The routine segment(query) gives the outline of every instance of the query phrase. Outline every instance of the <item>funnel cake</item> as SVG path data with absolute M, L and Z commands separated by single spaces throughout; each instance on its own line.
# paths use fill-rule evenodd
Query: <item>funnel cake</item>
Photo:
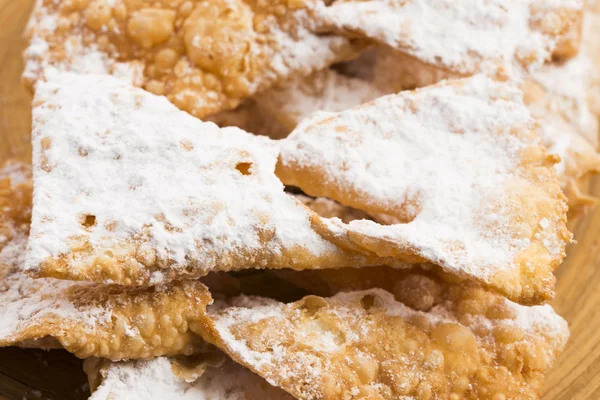
M 389 293 L 381 289 L 343 293 L 330 298 L 308 296 L 298 302 L 287 304 L 253 298 L 237 300 L 238 305 L 226 307 L 212 314 L 211 335 L 207 338 L 239 362 L 299 399 L 352 399 L 365 398 L 386 399 L 411 398 L 421 399 L 440 398 L 488 399 L 515 398 L 539 399 L 545 371 L 552 365 L 568 338 L 567 324 L 548 305 L 527 307 L 513 303 L 472 283 L 456 285 L 445 284 L 415 273 L 411 284 L 412 292 L 404 292 L 405 300 L 399 302 Z M 422 299 L 433 297 L 426 312 L 411 308 L 406 304 L 420 304 Z
M 36 91 L 32 132 L 35 192 L 33 202 L 32 231 L 27 254 L 27 267 L 41 276 L 124 284 L 155 284 L 175 279 L 200 277 L 212 270 L 230 270 L 256 268 L 290 268 L 299 269 L 374 264 L 379 264 L 383 261 L 374 255 L 371 261 L 361 254 L 344 250 L 321 237 L 311 226 L 319 216 L 284 191 L 284 187 L 274 173 L 278 150 L 270 139 L 253 135 L 235 128 L 220 129 L 212 123 L 205 123 L 177 109 L 164 98 L 130 86 L 109 75 L 80 75 L 65 73 L 48 82 L 40 82 Z
M 88 375 L 92 392 L 91 400 L 110 400 L 114 399 L 147 400 L 157 399 L 164 400 L 178 400 L 183 398 L 191 400 L 293 400 L 294 398 L 281 389 L 271 386 L 262 378 L 236 363 L 217 350 L 190 356 L 168 358 L 162 357 L 147 361 L 135 361 L 115 363 L 99 359 L 87 359 L 84 364 L 84 369 Z
M 392 0 L 339 0 L 327 7 L 318 7 L 320 16 L 331 26 L 349 35 L 370 38 L 422 61 L 453 73 L 465 76 L 481 72 L 500 75 L 518 76 L 523 72 L 537 68 L 550 58 L 561 39 L 581 23 L 583 0 L 564 2 L 528 0 L 524 1 L 488 0 L 483 1 L 423 0 L 396 1 Z M 565 54 L 564 47 L 559 49 L 561 53 Z
M 145 358 L 163 355 L 190 354 L 202 340 L 188 329 L 188 324 L 206 317 L 205 310 L 211 298 L 205 286 L 198 282 L 185 282 L 154 288 L 129 288 L 69 282 L 52 279 L 31 279 L 22 270 L 31 214 L 31 167 L 20 163 L 6 162 L 0 171 L 0 231 L 2 239 L 0 245 L 0 346 L 51 347 L 62 346 L 79 357 L 98 356 L 117 360 L 125 358 Z
M 384 215 L 395 224 L 384 226 L 368 220 L 355 221 L 345 224 L 335 219 L 323 220 L 318 229 L 341 246 L 364 248 L 379 255 L 409 262 L 431 261 L 450 273 L 486 284 L 517 302 L 536 303 L 552 297 L 554 284 L 552 272 L 564 257 L 564 249 L 571 236 L 566 227 L 566 203 L 552 167 L 558 158 L 548 155 L 539 142 L 534 121 L 522 102 L 520 91 L 512 86 L 478 76 L 468 79 L 445 82 L 419 90 L 384 97 L 345 112 L 320 114 L 306 120 L 282 143 L 277 172 L 284 183 L 297 186 L 310 195 L 323 196 L 374 215 Z
M 245 98 L 278 82 L 322 69 L 337 61 L 349 58 L 362 47 L 341 36 L 318 34 L 314 32 L 319 23 L 309 11 L 314 0 L 294 1 L 221 0 L 215 1 L 195 1 L 147 2 L 92 0 L 58 2 L 51 0 L 38 0 L 28 30 L 31 43 L 25 54 L 26 62 L 25 80 L 31 82 L 43 77 L 50 67 L 78 72 L 96 72 L 109 73 L 126 78 L 156 94 L 167 96 L 176 106 L 198 117 L 204 117 L 222 110 L 234 108 Z

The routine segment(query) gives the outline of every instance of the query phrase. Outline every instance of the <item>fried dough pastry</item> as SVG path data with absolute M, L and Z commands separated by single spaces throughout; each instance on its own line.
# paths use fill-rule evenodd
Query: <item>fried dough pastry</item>
M 313 113 L 321 111 L 342 111 L 374 99 L 385 94 L 367 82 L 342 75 L 330 69 L 326 69 L 308 77 L 300 78 L 279 87 L 271 89 L 256 98 L 258 105 L 270 114 L 283 126 L 292 131 L 303 118 Z
M 421 61 L 452 73 L 465 76 L 481 72 L 502 76 L 518 76 L 523 72 L 537 68 L 550 58 L 560 40 L 581 23 L 583 1 L 555 2 L 529 0 L 516 2 L 503 0 L 467 1 L 411 0 L 407 1 L 385 0 L 339 0 L 327 7 L 318 7 L 319 13 L 329 25 L 346 34 L 372 39 L 402 52 Z
M 561 160 L 555 167 L 562 188 L 569 200 L 569 217 L 574 217 L 595 204 L 595 199 L 575 189 L 582 178 L 588 174 L 598 172 L 598 127 L 597 118 L 590 110 L 590 97 L 592 93 L 594 68 L 586 52 L 582 51 L 578 56 L 566 61 L 548 63 L 533 73 L 528 75 L 521 86 L 525 94 L 525 101 L 533 117 L 538 120 L 540 133 L 550 153 L 558 155 Z M 369 81 L 374 86 L 389 93 L 427 86 L 452 77 L 448 72 L 425 64 L 404 54 L 385 47 L 378 47 L 369 51 L 358 59 L 350 62 L 343 68 L 357 78 Z
M 535 123 L 522 103 L 521 92 L 512 86 L 477 76 L 468 79 L 445 82 L 419 90 L 381 98 L 360 107 L 336 114 L 321 114 L 304 122 L 282 143 L 277 172 L 283 183 L 296 186 L 312 196 L 323 196 L 374 215 L 387 215 L 395 224 L 384 226 L 369 220 L 353 221 L 346 225 L 337 219 L 324 220 L 317 228 L 341 246 L 364 248 L 381 256 L 408 262 L 431 261 L 450 273 L 486 284 L 517 302 L 536 303 L 552 297 L 554 282 L 552 272 L 564 257 L 564 247 L 571 237 L 566 228 L 566 203 L 553 169 L 556 158 L 548 155 L 538 140 Z
M 208 1 L 198 0 L 177 0 L 166 2 L 89 0 L 66 1 L 38 0 L 27 31 L 31 44 L 25 53 L 26 63 L 25 80 L 30 83 L 41 78 L 54 68 L 78 72 L 110 73 L 132 81 L 155 94 L 164 95 L 178 107 L 198 117 L 204 117 L 222 110 L 235 108 L 245 98 L 278 82 L 317 71 L 337 61 L 351 57 L 363 46 L 341 36 L 315 33 L 320 23 L 310 11 L 316 0 L 285 1 L 229 0 Z
M 530 75 L 521 86 L 525 94 L 525 100 L 533 116 L 540 124 L 539 130 L 550 153 L 558 155 L 561 161 L 555 167 L 562 188 L 569 200 L 569 216 L 576 216 L 595 204 L 593 198 L 573 189 L 583 177 L 590 173 L 597 173 L 600 166 L 600 159 L 596 151 L 597 143 L 588 143 L 588 139 L 597 141 L 598 131 L 597 119 L 590 111 L 588 101 L 591 65 L 586 55 L 581 54 L 575 58 L 562 63 L 549 63 Z M 344 71 L 356 77 L 348 77 L 333 70 L 326 70 L 276 89 L 272 89 L 257 99 L 259 106 L 292 129 L 316 111 L 342 111 L 387 94 L 426 86 L 453 77 L 449 73 L 411 58 L 399 52 L 382 47 L 378 47 L 369 51 L 358 59 L 350 62 Z M 556 84 L 569 81 L 571 85 Z
M 79 357 L 98 356 L 117 360 L 127 358 L 145 358 L 164 355 L 191 354 L 202 340 L 188 329 L 190 321 L 206 317 L 206 305 L 212 300 L 205 286 L 198 282 L 182 282 L 155 288 L 129 288 L 112 285 L 105 286 L 48 279 L 31 279 L 22 270 L 31 214 L 31 167 L 20 163 L 6 162 L 0 171 L 0 229 L 2 240 L 0 244 L 0 337 L 0 346 L 49 347 L 63 347 Z
M 256 268 L 330 268 L 338 266 L 381 264 L 381 258 L 341 249 L 323 238 L 311 227 L 318 215 L 284 192 L 284 187 L 274 173 L 278 150 L 268 138 L 249 134 L 236 128 L 220 129 L 212 123 L 205 123 L 177 109 L 164 98 L 130 86 L 109 75 L 81 75 L 65 73 L 48 82 L 40 82 L 36 91 L 32 133 L 35 193 L 33 200 L 32 232 L 28 248 L 26 264 L 29 270 L 41 276 L 124 284 L 155 284 L 179 278 L 201 277 L 212 270 L 230 270 Z
M 544 372 L 552 365 L 558 352 L 563 349 L 568 337 L 567 323 L 547 305 L 530 307 L 521 306 L 483 289 L 475 284 L 445 285 L 419 274 L 409 276 L 411 291 L 399 291 L 406 297 L 400 302 L 383 289 L 343 293 L 330 298 L 311 296 L 292 304 L 249 298 L 214 312 L 211 336 L 207 338 L 236 360 L 299 399 L 388 399 L 408 398 L 423 399 L 463 399 L 538 398 L 542 388 Z M 410 308 L 433 298 L 426 307 L 427 311 Z
M 234 362 L 217 349 L 191 356 L 175 357 L 170 358 L 162 357 L 147 361 L 135 361 L 114 363 L 100 359 L 89 359 L 85 361 L 84 366 L 93 393 L 89 400 L 107 400 L 118 399 L 141 400 L 179 400 L 183 398 L 190 400 L 294 400 L 291 396 L 281 389 L 271 386 L 262 378 Z

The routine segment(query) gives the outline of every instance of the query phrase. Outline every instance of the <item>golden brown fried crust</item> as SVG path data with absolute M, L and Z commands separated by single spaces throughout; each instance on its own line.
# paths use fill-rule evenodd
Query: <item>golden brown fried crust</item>
M 31 279 L 22 271 L 17 259 L 7 251 L 24 253 L 31 215 L 31 199 L 32 191 L 30 166 L 13 162 L 5 162 L 0 169 L 0 233 L 7 239 L 0 243 L 0 312 L 4 330 L 0 336 L 0 346 L 21 345 L 28 347 L 55 347 L 57 343 L 80 358 L 92 356 L 109 358 L 115 360 L 131 358 L 147 358 L 164 355 L 191 354 L 202 342 L 201 338 L 189 330 L 189 321 L 206 318 L 206 307 L 212 300 L 207 288 L 198 281 L 176 282 L 159 287 L 142 288 L 67 282 L 50 279 Z
M 55 337 L 65 349 L 82 359 L 92 356 L 115 360 L 128 359 L 145 359 L 165 355 L 192 354 L 202 343 L 202 339 L 188 329 L 188 321 L 205 318 L 205 307 L 211 300 L 210 294 L 203 285 L 193 282 L 170 285 L 164 289 L 146 288 L 125 288 L 117 286 L 102 285 L 75 287 L 47 295 L 64 297 L 64 301 L 72 303 L 76 309 L 85 309 L 90 307 L 106 310 L 109 317 L 99 316 L 100 321 L 89 327 L 75 316 L 71 318 L 51 313 L 24 323 L 9 340 L 0 341 L 0 346 L 12 345 L 35 338 Z
M 482 2 L 476 4 L 490 13 L 482 12 L 476 22 L 467 20 L 464 16 L 470 14 L 462 8 L 476 7 L 475 3 L 459 2 L 438 3 L 413 0 L 398 1 L 389 0 L 341 0 L 333 2 L 330 9 L 320 8 L 329 27 L 352 37 L 367 38 L 397 50 L 456 76 L 467 76 L 481 72 L 494 74 L 503 79 L 512 74 L 516 66 L 526 72 L 544 62 L 548 51 L 557 56 L 570 57 L 577 53 L 579 39 L 577 33 L 581 26 L 583 9 L 581 5 L 551 4 L 533 1 L 527 4 Z M 432 25 L 453 28 L 450 18 L 465 19 L 465 24 L 475 30 L 462 32 L 464 36 L 492 29 L 508 32 L 510 28 L 507 16 L 499 16 L 505 12 L 514 16 L 517 22 L 528 26 L 529 32 L 521 37 L 515 48 L 496 48 L 496 53 L 511 50 L 514 54 L 504 54 L 512 60 L 513 68 L 498 54 L 486 54 L 464 38 L 449 34 L 457 43 L 451 43 L 454 51 L 450 59 L 442 54 L 446 49 L 437 41 L 422 36 L 441 34 L 434 29 L 420 28 Z M 437 10 L 444 10 L 439 17 L 435 15 Z M 505 45 L 511 40 L 502 40 Z M 494 46 L 492 40 L 488 47 Z M 398 23 L 392 24 L 392 19 Z M 486 43 L 483 37 L 481 43 Z
M 295 303 L 263 305 L 252 308 L 236 307 L 226 308 L 214 314 L 209 339 L 236 360 L 300 399 L 396 399 L 402 396 L 411 396 L 418 399 L 455 399 L 539 398 L 545 373 L 564 346 L 568 334 L 565 322 L 550 311 L 553 320 L 539 323 L 518 321 L 520 311 L 517 306 L 475 284 L 449 284 L 426 274 L 413 271 L 396 282 L 395 296 L 403 305 L 395 301 L 389 293 L 379 290 L 347 293 L 331 298 L 309 296 Z
M 228 1 L 177 0 L 169 2 L 157 2 L 125 1 L 114 4 L 106 0 L 81 0 L 58 2 L 51 0 L 41 0 L 40 6 L 35 9 L 28 33 L 29 38 L 41 38 L 49 44 L 47 52 L 41 55 L 26 51 L 30 71 L 24 75 L 29 84 L 40 77 L 46 64 L 63 68 L 77 68 L 74 58 L 98 49 L 107 59 L 105 69 L 116 75 L 122 75 L 123 68 L 134 75 L 136 83 L 153 93 L 166 96 L 178 107 L 198 117 L 204 117 L 226 109 L 233 109 L 245 98 L 281 80 L 297 75 L 307 75 L 330 64 L 353 56 L 362 46 L 341 37 L 325 37 L 321 39 L 313 32 L 317 23 L 308 11 L 315 0 L 286 1 L 282 0 L 272 1 L 244 0 Z M 298 53 L 301 46 L 308 57 L 312 52 L 314 57 L 298 61 L 293 57 L 286 58 L 286 51 Z M 58 17 L 57 28 L 50 32 L 42 22 L 49 19 L 48 15 Z

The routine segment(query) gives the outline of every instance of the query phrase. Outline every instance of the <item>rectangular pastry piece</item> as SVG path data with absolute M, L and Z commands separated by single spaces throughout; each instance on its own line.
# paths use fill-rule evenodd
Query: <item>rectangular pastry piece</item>
M 284 186 L 274 173 L 278 152 L 277 146 L 269 138 L 256 136 L 233 127 L 220 129 L 212 123 L 205 123 L 179 110 L 164 98 L 131 86 L 108 75 L 64 73 L 49 81 L 38 83 L 33 113 L 34 191 L 31 237 L 29 241 L 26 264 L 28 269 L 43 276 L 129 285 L 156 284 L 174 279 L 200 277 L 212 270 L 235 270 L 253 268 L 294 268 L 299 269 L 380 264 L 382 259 L 369 253 L 344 250 L 323 238 L 312 226 L 318 215 L 284 192 Z

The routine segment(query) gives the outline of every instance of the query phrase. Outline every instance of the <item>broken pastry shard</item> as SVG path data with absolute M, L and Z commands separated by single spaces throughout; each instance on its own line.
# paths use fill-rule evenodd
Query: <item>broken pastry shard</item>
M 87 359 L 84 364 L 84 369 L 88 375 L 92 392 L 91 400 L 129 399 L 134 400 L 178 400 L 183 398 L 193 400 L 293 400 L 294 398 L 281 389 L 272 386 L 259 376 L 231 360 L 220 352 L 212 351 L 216 354 L 200 354 L 189 356 L 168 358 L 162 357 L 147 361 L 135 361 L 114 363 L 98 359 Z
M 356 0 L 337 0 L 329 7 L 322 6 L 318 8 L 322 17 L 332 26 L 343 32 L 372 39 L 392 47 L 424 62 L 460 75 L 469 75 L 479 72 L 487 72 L 500 75 L 512 75 L 538 67 L 550 58 L 560 39 L 576 25 L 581 23 L 582 0 L 564 2 L 527 0 L 518 2 L 502 0 L 470 1 L 453 1 L 411 0 L 407 1 L 381 0 L 360 1 Z
M 548 155 L 539 142 L 534 121 L 523 104 L 521 92 L 512 86 L 478 76 L 468 79 L 445 82 L 419 90 L 385 97 L 341 113 L 320 114 L 306 120 L 282 143 L 277 172 L 284 183 L 297 186 L 310 195 L 323 196 L 374 215 L 387 215 L 395 224 L 384 226 L 368 220 L 353 221 L 346 225 L 335 218 L 316 225 L 329 239 L 349 248 L 363 248 L 382 256 L 410 262 L 431 261 L 450 273 L 486 284 L 517 302 L 535 303 L 552 297 L 554 282 L 552 271 L 561 262 L 570 234 L 566 228 L 566 203 L 553 168 L 556 159 Z
M 81 357 L 95 356 L 113 359 L 134 358 L 145 358 L 163 355 L 187 354 L 193 352 L 202 339 L 188 329 L 188 323 L 199 320 L 206 316 L 205 309 L 211 298 L 205 286 L 198 282 L 185 282 L 154 288 L 130 288 L 69 282 L 52 279 L 32 279 L 22 271 L 31 211 L 31 167 L 11 161 L 3 165 L 0 171 L 0 230 L 2 239 L 0 246 L 0 346 L 53 347 L 61 346 Z
M 40 79 L 53 68 L 78 72 L 95 72 L 108 73 L 128 79 L 156 94 L 165 95 L 178 107 L 200 118 L 225 109 L 232 109 L 245 98 L 278 82 L 325 68 L 334 62 L 348 58 L 362 47 L 341 36 L 315 34 L 319 21 L 309 12 L 315 0 L 293 1 L 264 1 L 247 0 L 191 1 L 177 0 L 166 3 L 128 2 L 100 0 L 86 0 L 74 2 L 56 2 L 52 0 L 38 0 L 28 30 L 31 43 L 25 54 L 26 64 L 25 79 L 30 82 Z
M 220 129 L 212 123 L 205 123 L 177 109 L 164 98 L 130 86 L 110 76 L 65 73 L 48 82 L 39 82 L 33 112 L 34 183 L 35 187 L 31 235 L 28 246 L 27 267 L 42 276 L 125 284 L 154 284 L 178 278 L 200 277 L 212 270 L 231 270 L 253 268 L 291 268 L 298 269 L 361 265 L 369 261 L 359 254 L 343 250 L 320 236 L 312 227 L 316 214 L 283 191 L 284 187 L 274 173 L 278 151 L 270 139 L 253 135 L 235 128 Z
M 567 341 L 568 331 L 566 322 L 554 313 L 550 305 L 527 307 L 518 305 L 473 284 L 441 286 L 434 282 L 416 281 L 414 297 L 426 296 L 435 290 L 435 304 L 426 311 L 418 311 L 398 301 L 389 293 L 380 289 L 343 293 L 330 298 L 309 296 L 295 303 L 288 304 L 247 298 L 244 305 L 227 307 L 213 314 L 212 332 L 209 339 L 236 360 L 299 399 L 343 399 L 374 398 L 378 399 L 419 398 L 463 398 L 467 399 L 498 398 L 538 398 L 543 384 L 543 376 Z
M 313 113 L 321 111 L 342 111 L 384 95 L 382 91 L 377 90 L 374 86 L 367 82 L 342 75 L 330 69 L 317 72 L 309 77 L 299 78 L 280 87 L 274 88 L 256 97 L 258 105 L 272 115 L 282 125 L 286 127 L 291 131 L 304 118 Z

